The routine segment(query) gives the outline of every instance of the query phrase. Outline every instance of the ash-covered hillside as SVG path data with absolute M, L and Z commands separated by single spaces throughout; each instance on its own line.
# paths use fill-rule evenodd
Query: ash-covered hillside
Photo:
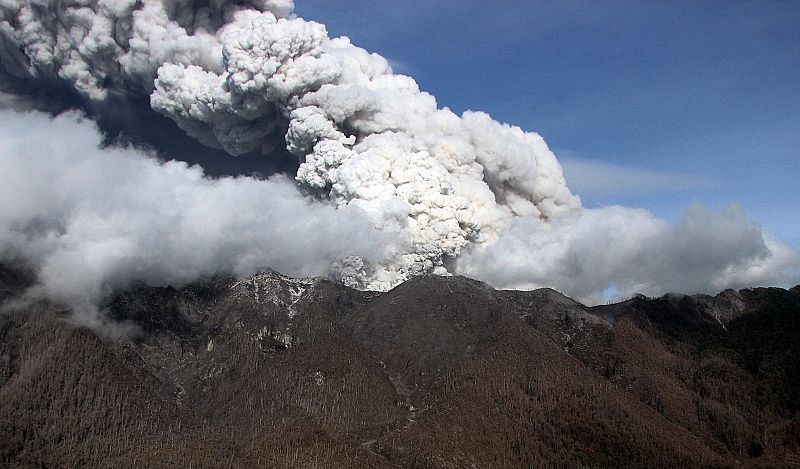
M 800 464 L 800 288 L 729 290 L 714 297 L 670 295 L 654 299 L 640 297 L 608 306 L 586 307 L 554 291 L 498 291 L 468 278 L 430 276 L 413 279 L 386 293 L 362 292 L 323 280 L 287 278 L 271 271 L 243 279 L 215 278 L 180 289 L 142 286 L 114 296 L 106 306 L 114 331 L 76 326 L 68 311 L 54 304 L 38 304 L 0 315 L 0 464 L 4 467 L 754 467 L 789 467 Z M 32 280 L 23 273 L 3 267 L 0 271 L 0 301 L 14 297 Z

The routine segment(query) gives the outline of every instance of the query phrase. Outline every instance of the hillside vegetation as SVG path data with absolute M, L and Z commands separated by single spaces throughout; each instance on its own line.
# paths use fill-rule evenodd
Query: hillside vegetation
M 526 292 L 499 291 L 464 277 L 421 277 L 385 293 L 361 292 L 322 280 L 291 279 L 269 271 L 246 279 L 215 278 L 180 289 L 140 286 L 112 297 L 104 312 L 127 333 L 123 335 L 76 326 L 69 312 L 56 305 L 42 303 L 0 316 L 0 465 L 4 467 L 358 467 L 792 467 L 800 463 L 800 291 L 771 288 L 724 292 L 715 297 L 670 295 L 653 299 L 638 297 L 613 305 L 588 308 L 549 289 Z M 0 301 L 21 292 L 30 277 L 4 267 L 0 271 Z

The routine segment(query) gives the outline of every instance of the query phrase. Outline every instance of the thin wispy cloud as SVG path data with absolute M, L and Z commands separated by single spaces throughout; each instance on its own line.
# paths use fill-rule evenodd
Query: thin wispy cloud
M 719 186 L 719 182 L 713 179 L 700 176 L 670 171 L 631 167 L 613 164 L 601 161 L 571 158 L 565 159 L 561 158 L 561 163 L 569 186 L 580 195 L 594 197 L 604 197 L 659 194 L 713 189 Z

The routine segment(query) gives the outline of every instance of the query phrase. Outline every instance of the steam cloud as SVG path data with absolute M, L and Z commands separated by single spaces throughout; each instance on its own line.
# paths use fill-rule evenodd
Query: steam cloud
M 409 77 L 394 74 L 385 59 L 352 45 L 346 37 L 330 39 L 323 25 L 294 17 L 292 0 L 209 1 L 167 0 L 98 0 L 52 1 L 6 0 L 0 3 L 0 63 L 7 76 L 24 82 L 65 84 L 92 103 L 120 95 L 149 95 L 151 106 L 200 142 L 235 156 L 258 150 L 268 159 L 288 150 L 299 163 L 292 185 L 289 177 L 209 179 L 197 168 L 177 163 L 159 163 L 133 149 L 101 148 L 96 129 L 73 114 L 49 121 L 40 115 L 4 113 L 0 149 L 3 160 L 0 247 L 6 256 L 21 256 L 35 267 L 46 290 L 58 297 L 96 299 L 105 288 L 138 279 L 156 283 L 185 282 L 216 271 L 246 272 L 262 264 L 294 274 L 333 274 L 360 288 L 387 289 L 412 276 L 427 273 L 466 273 L 502 287 L 552 286 L 586 301 L 598 301 L 602 291 L 612 285 L 622 293 L 660 293 L 666 289 L 713 290 L 729 286 L 786 283 L 797 279 L 798 254 L 763 232 L 735 208 L 716 214 L 694 206 L 675 227 L 641 210 L 614 207 L 586 210 L 567 187 L 558 161 L 540 136 L 493 120 L 485 113 L 467 112 L 460 116 L 442 108 Z M 38 131 L 50 136 L 45 144 Z M 79 287 L 67 285 L 78 277 Z
M 297 276 L 327 275 L 353 271 L 351 255 L 372 264 L 389 255 L 402 239 L 401 235 L 375 231 L 365 212 L 355 207 L 336 208 L 305 197 L 290 178 L 278 175 L 266 180 L 247 177 L 210 179 L 204 176 L 201 168 L 174 161 L 164 163 L 134 148 L 101 148 L 101 136 L 92 123 L 71 112 L 52 119 L 43 113 L 19 113 L 1 110 L 0 139 L 0 258 L 17 258 L 36 267 L 45 295 L 76 305 L 90 305 L 102 299 L 109 289 L 125 287 L 135 280 L 156 284 L 179 285 L 220 272 L 246 274 L 267 266 Z M 355 240 L 345 245 L 340 239 Z

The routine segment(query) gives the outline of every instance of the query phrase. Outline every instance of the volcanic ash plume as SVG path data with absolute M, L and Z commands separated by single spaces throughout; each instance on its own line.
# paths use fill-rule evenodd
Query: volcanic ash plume
M 400 226 L 412 235 L 408 251 L 379 265 L 358 286 L 386 289 L 413 274 L 428 272 L 445 273 L 444 262 L 457 257 L 467 244 L 492 242 L 516 215 L 546 219 L 579 206 L 579 200 L 567 189 L 559 164 L 540 136 L 495 122 L 483 113 L 467 113 L 460 118 L 447 109 L 437 109 L 436 101 L 409 77 L 393 74 L 386 60 L 352 45 L 347 38 L 329 39 L 323 25 L 291 17 L 291 1 L 211 2 L 193 11 L 191 1 L 5 2 L 2 7 L 3 61 L 8 71 L 32 78 L 65 80 L 89 99 L 102 100 L 110 93 L 150 93 L 152 108 L 171 118 L 190 135 L 207 145 L 222 148 L 233 156 L 259 149 L 269 158 L 275 134 L 285 135 L 286 148 L 300 160 L 296 180 L 309 192 L 340 207 L 354 205 L 368 211 L 377 227 Z
M 456 260 L 468 246 L 472 261 L 491 248 L 492 259 L 499 259 L 497 242 L 521 236 L 519 225 L 542 231 L 554 220 L 575 220 L 582 212 L 579 199 L 568 190 L 559 163 L 540 136 L 493 120 L 486 114 L 468 111 L 459 117 L 448 109 L 439 109 L 434 97 L 420 90 L 414 79 L 393 73 L 386 59 L 355 46 L 345 37 L 330 39 L 323 25 L 294 17 L 292 0 L 208 1 L 168 0 L 89 0 L 57 1 L 5 0 L 0 3 L 0 60 L 6 73 L 21 81 L 66 84 L 90 102 L 101 102 L 113 95 L 149 95 L 152 109 L 174 120 L 186 133 L 206 145 L 219 148 L 234 156 L 257 151 L 269 158 L 287 151 L 296 157 L 299 166 L 294 177 L 303 192 L 337 208 L 356 207 L 366 212 L 375 229 L 401 233 L 402 247 L 380 261 L 362 264 L 352 259 L 341 266 L 357 265 L 357 273 L 341 272 L 356 287 L 386 289 L 413 275 L 430 272 L 444 274 L 466 264 L 473 273 L 476 264 Z M 526 254 L 534 266 L 542 248 Z
M 401 234 L 374 230 L 370 219 L 357 207 L 336 208 L 304 196 L 290 178 L 279 174 L 265 180 L 249 177 L 206 178 L 201 168 L 176 161 L 162 162 L 136 148 L 101 147 L 101 137 L 93 123 L 72 112 L 53 118 L 41 113 L 0 110 L 0 206 L 0 262 L 17 261 L 34 268 L 41 283 L 36 293 L 85 309 L 102 301 L 110 291 L 126 288 L 138 280 L 153 285 L 183 285 L 217 273 L 247 275 L 267 266 L 293 276 L 316 276 L 333 274 L 335 266 L 353 255 L 371 264 L 392 255 L 393 243 L 402 241 Z M 358 243 L 342 243 L 341 239 L 358 240 Z

